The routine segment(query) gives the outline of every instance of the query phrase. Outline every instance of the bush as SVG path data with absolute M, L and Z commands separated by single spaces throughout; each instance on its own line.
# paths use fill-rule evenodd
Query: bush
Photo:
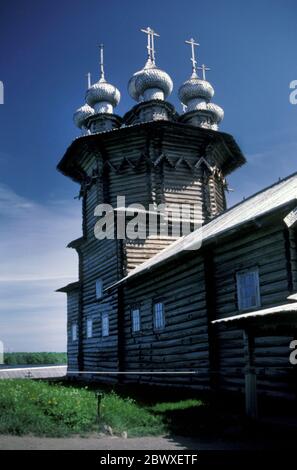
M 4 363 L 8 365 L 36 365 L 43 364 L 41 365 L 52 364 L 67 364 L 67 353 L 45 352 L 36 352 L 32 353 L 28 352 L 17 352 L 15 353 L 4 353 Z

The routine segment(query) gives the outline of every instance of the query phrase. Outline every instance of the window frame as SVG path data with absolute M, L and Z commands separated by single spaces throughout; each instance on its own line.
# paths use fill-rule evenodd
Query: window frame
M 141 314 L 140 307 L 138 306 L 134 306 L 133 308 L 132 306 L 130 310 L 131 314 L 131 329 L 133 334 L 139 334 L 141 331 Z M 138 329 L 134 329 L 135 324 L 134 321 L 134 315 L 133 317 L 134 312 L 138 312 Z
M 100 301 L 103 297 L 103 279 L 101 278 L 97 278 L 95 282 L 95 292 L 96 300 Z M 98 286 L 100 282 L 100 296 L 98 293 L 99 289 Z
M 93 319 L 94 318 L 90 317 L 88 319 L 87 317 L 86 324 L 86 335 L 88 339 L 92 338 L 93 336 Z M 89 325 L 91 325 L 90 331 L 89 329 Z
M 242 270 L 236 272 L 236 280 L 237 302 L 237 307 L 239 311 L 244 311 L 253 310 L 259 308 L 261 305 L 260 282 L 259 269 L 258 267 L 253 267 Z M 254 305 L 244 306 L 244 299 L 242 298 L 241 291 L 240 281 L 241 277 L 250 273 L 254 273 L 256 281 L 255 284 L 255 297 L 256 301 Z
M 72 342 L 76 342 L 78 339 L 78 326 L 77 322 L 72 322 L 71 325 L 71 340 Z M 75 331 L 75 335 L 74 333 Z
M 109 312 L 102 312 L 101 315 L 101 334 L 102 338 L 106 338 L 109 337 L 110 333 L 109 315 Z M 105 325 L 107 328 L 107 333 L 105 333 L 104 326 L 104 318 L 108 319 L 107 320 L 107 324 Z
M 153 302 L 153 327 L 154 331 L 159 332 L 163 331 L 164 330 L 166 325 L 165 314 L 165 305 L 163 301 L 159 300 Z M 162 315 L 162 326 L 158 326 L 156 320 L 157 319 L 156 312 L 157 314 L 156 308 L 158 305 L 162 305 L 162 311 L 161 309 Z

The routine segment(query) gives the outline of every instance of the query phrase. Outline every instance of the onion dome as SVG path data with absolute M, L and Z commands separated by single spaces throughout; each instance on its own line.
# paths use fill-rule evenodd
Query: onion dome
M 207 103 L 206 108 L 207 106 L 207 110 L 214 118 L 214 119 L 218 125 L 223 119 L 224 117 L 224 110 L 219 106 L 213 103 Z
M 131 97 L 137 101 L 141 101 L 141 99 L 144 101 L 155 99 L 165 100 L 171 93 L 173 88 L 173 84 L 171 79 L 169 75 L 164 71 L 156 67 L 152 62 L 148 61 L 143 69 L 135 73 L 130 80 L 128 84 L 128 91 Z
M 87 104 L 95 109 L 95 113 L 106 113 L 113 114 L 113 108 L 117 106 L 120 101 L 120 93 L 118 89 L 113 85 L 107 82 L 105 78 L 104 72 L 103 53 L 103 45 L 100 45 L 100 55 L 101 59 L 100 64 L 100 78 L 98 82 L 89 87 L 86 93 L 86 100 Z
M 196 106 L 194 111 L 199 115 L 200 119 L 200 126 L 202 127 L 209 128 L 214 130 L 218 130 L 218 124 L 222 121 L 224 117 L 224 113 L 223 109 L 219 106 L 213 103 L 200 102 Z M 190 112 L 187 107 L 187 113 L 191 113 Z
M 75 124 L 78 128 L 82 129 L 86 128 L 86 120 L 95 113 L 94 109 L 92 108 L 87 104 L 86 104 L 76 110 L 73 116 L 73 120 Z
M 173 85 L 171 78 L 167 73 L 156 66 L 155 60 L 154 37 L 158 37 L 160 36 L 149 27 L 145 30 L 140 30 L 148 35 L 148 43 L 147 47 L 148 53 L 148 59 L 143 69 L 134 73 L 128 84 L 128 92 L 133 99 L 137 101 L 147 101 L 155 99 L 164 100 L 172 93 Z
M 87 121 L 90 116 L 94 115 L 95 111 L 92 107 L 85 103 L 85 104 L 76 110 L 73 115 L 73 120 L 75 125 L 82 130 L 86 130 L 87 128 Z M 91 78 L 90 73 L 87 74 L 88 80 L 88 87 L 90 87 L 91 82 Z
M 203 64 L 201 67 L 197 67 L 197 62 L 195 56 L 195 46 L 199 46 L 193 38 L 185 42 L 191 46 L 192 54 L 191 60 L 192 64 L 192 74 L 190 78 L 181 85 L 178 92 L 179 98 L 184 106 L 184 115 L 191 112 L 195 112 L 196 118 L 193 118 L 193 122 L 199 122 L 199 126 L 217 130 L 219 124 L 222 120 L 224 116 L 224 110 L 217 105 L 210 102 L 214 95 L 214 90 L 211 84 L 206 79 L 206 71 L 211 70 Z M 202 70 L 202 78 L 199 77 L 197 73 L 197 69 Z
M 190 110 L 192 101 L 203 100 L 209 102 L 212 98 L 214 94 L 214 90 L 212 86 L 208 81 L 200 79 L 197 74 L 198 73 L 193 73 L 190 79 L 184 82 L 180 88 L 178 93 L 180 101 Z

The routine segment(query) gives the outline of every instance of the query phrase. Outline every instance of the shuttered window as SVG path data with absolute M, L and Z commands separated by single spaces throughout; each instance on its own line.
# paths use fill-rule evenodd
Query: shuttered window
M 105 337 L 109 336 L 109 314 L 107 312 L 103 312 L 105 313 L 102 313 L 102 336 Z
M 87 319 L 87 338 L 91 338 L 93 335 L 93 321 L 90 317 L 90 319 Z
M 164 304 L 159 302 L 154 304 L 154 328 L 158 330 L 161 329 L 163 329 L 165 326 L 164 305 Z
M 103 283 L 102 279 L 97 279 L 96 282 L 96 299 L 101 299 L 103 295 Z
M 140 330 L 140 310 L 138 309 L 134 309 L 131 311 L 132 323 L 132 331 L 135 332 L 139 332 Z
M 237 285 L 238 305 L 238 310 L 245 310 L 258 307 L 260 306 L 260 299 L 259 276 L 258 269 L 252 269 L 254 270 L 243 271 L 236 274 Z
M 71 333 L 72 341 L 76 341 L 77 339 L 77 323 L 72 323 L 71 328 Z

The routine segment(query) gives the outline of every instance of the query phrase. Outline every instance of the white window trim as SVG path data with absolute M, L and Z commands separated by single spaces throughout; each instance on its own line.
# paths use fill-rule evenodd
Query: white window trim
M 133 308 L 132 310 L 131 308 L 131 313 L 132 331 L 133 333 L 137 333 L 141 331 L 141 323 L 140 312 L 140 308 Z M 134 313 L 137 312 L 138 312 L 138 317 L 137 321 L 134 321 Z M 137 326 L 137 328 L 134 327 Z
M 252 268 L 236 272 L 237 297 L 237 302 L 238 310 L 240 311 L 244 311 L 251 310 L 257 308 L 261 306 L 260 287 L 259 274 L 259 270 L 257 267 L 253 268 Z M 245 274 L 249 274 L 250 273 L 254 273 L 256 276 L 256 301 L 255 305 L 251 306 L 245 307 L 242 306 L 242 301 L 240 289 L 240 276 Z
M 107 312 L 103 312 L 101 315 L 101 329 L 102 337 L 104 338 L 109 336 L 110 329 L 109 328 L 109 313 Z M 104 323 L 104 319 L 108 319 L 107 320 L 106 324 Z
M 103 295 L 103 282 L 102 278 L 98 278 L 95 283 L 96 295 L 96 299 L 98 300 L 102 299 Z M 100 289 L 99 291 L 99 287 L 100 285 Z
M 86 328 L 87 338 L 92 338 L 93 336 L 93 318 L 88 318 L 87 321 Z
M 164 330 L 166 324 L 165 319 L 165 312 L 164 303 L 162 302 L 155 302 L 153 305 L 153 320 L 154 330 L 159 331 Z M 158 318 L 157 317 L 157 312 L 158 314 L 157 307 L 159 305 L 163 306 L 162 307 L 161 311 L 162 315 L 161 317 L 162 321 L 162 325 L 160 326 L 158 326 L 159 320 L 157 323 Z M 160 314 L 160 309 L 159 312 Z M 160 316 L 159 319 L 160 321 Z
M 71 327 L 71 336 L 72 342 L 73 342 L 77 341 L 78 337 L 78 327 L 77 322 L 72 322 Z

